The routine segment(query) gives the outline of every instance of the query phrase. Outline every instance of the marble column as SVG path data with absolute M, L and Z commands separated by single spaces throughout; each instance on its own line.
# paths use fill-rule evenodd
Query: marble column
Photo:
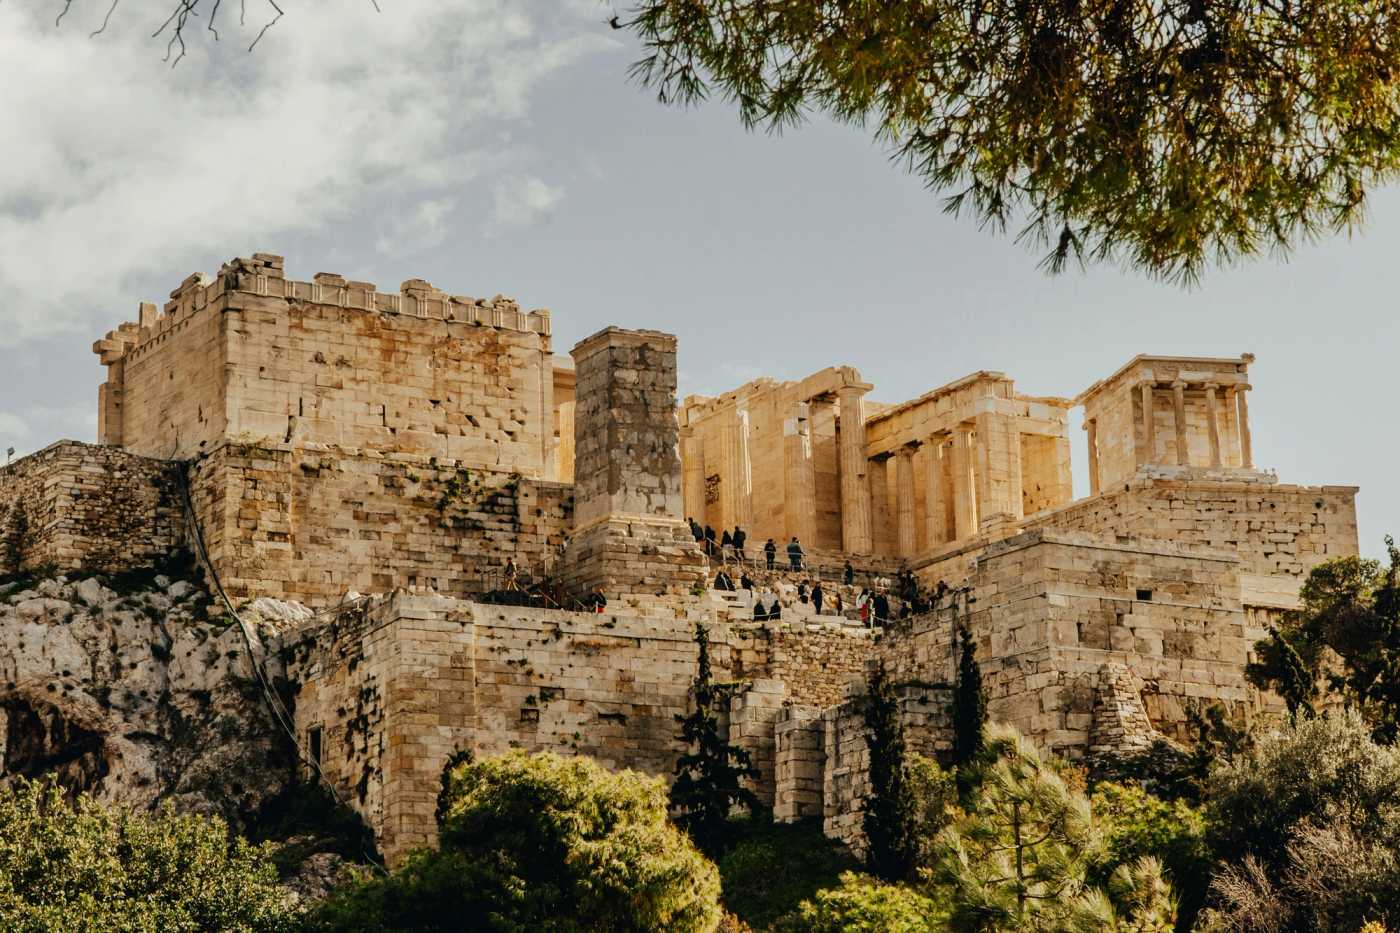
M 923 445 L 926 474 L 926 543 L 931 548 L 948 541 L 946 524 L 947 502 L 945 496 L 946 470 L 947 464 L 944 445 L 946 438 L 941 435 L 936 435 Z
M 797 536 L 808 550 L 816 545 L 816 484 L 808 402 L 798 402 L 784 425 L 785 490 L 784 508 L 785 532 L 786 537 Z
M 1235 387 L 1235 397 L 1237 409 L 1238 428 L 1241 456 L 1241 466 L 1245 469 L 1253 469 L 1252 444 L 1249 423 L 1248 406 L 1246 394 L 1253 386 L 1247 384 L 1240 384 Z
M 952 477 L 954 516 L 954 540 L 961 540 L 976 534 L 978 527 L 977 502 L 975 496 L 975 486 L 972 475 L 972 443 L 969 429 L 961 426 L 954 430 L 949 465 Z
M 1184 392 L 1187 384 L 1183 381 L 1177 380 L 1172 383 L 1173 394 L 1175 439 L 1178 466 L 1189 466 L 1189 453 L 1187 437 L 1187 430 L 1185 400 Z
M 882 454 L 870 459 L 867 466 L 872 519 L 872 552 L 882 554 L 893 553 L 898 547 L 891 532 L 893 528 L 891 504 L 889 489 L 889 466 L 890 454 Z
M 898 554 L 902 557 L 913 557 L 917 551 L 917 530 L 915 488 L 914 456 L 917 450 L 917 444 L 903 446 L 897 451 L 896 462 L 896 502 L 898 529 Z
M 864 384 L 842 386 L 838 391 L 840 407 L 839 447 L 840 461 L 842 547 L 846 552 L 856 554 L 873 554 L 872 517 L 866 453 L 866 436 L 862 398 L 871 386 Z
M 1087 419 L 1084 424 L 1084 428 L 1087 433 L 1087 439 L 1089 474 L 1090 495 L 1097 495 L 1100 491 L 1099 458 L 1097 443 L 1097 424 L 1095 419 Z
M 1218 416 L 1217 385 L 1209 382 L 1205 387 L 1205 399 L 1211 460 L 1211 467 L 1220 468 L 1222 463 Z
M 981 522 L 995 515 L 1002 515 L 1012 519 L 1019 519 L 1023 512 L 1020 435 L 1016 423 L 1010 416 L 996 412 L 982 412 L 976 416 L 976 468 L 978 515 Z
M 706 522 L 705 454 L 703 441 L 692 426 L 681 429 L 681 442 L 683 477 L 683 497 L 686 517 L 693 518 L 703 526 Z M 572 414 L 570 420 L 572 427 Z
M 1137 451 L 1136 461 L 1140 465 L 1155 462 L 1155 429 L 1153 387 L 1152 381 L 1145 381 L 1139 385 L 1141 391 L 1144 447 Z
M 736 408 L 729 424 L 724 426 L 720 481 L 721 516 L 722 530 L 731 529 L 736 525 L 749 529 L 752 523 L 751 467 L 748 449 L 748 414 L 746 410 Z

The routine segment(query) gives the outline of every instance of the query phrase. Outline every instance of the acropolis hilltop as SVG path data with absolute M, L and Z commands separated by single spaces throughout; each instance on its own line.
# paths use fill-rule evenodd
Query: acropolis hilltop
M 879 401 L 879 375 L 821 359 L 801 381 L 756 380 L 717 396 L 676 398 L 677 338 L 653 330 L 606 327 L 556 356 L 548 311 L 525 311 L 511 298 L 465 298 L 412 278 L 392 293 L 333 273 L 288 280 L 281 256 L 259 253 L 183 281 L 162 308 L 148 303 L 93 345 L 105 372 L 96 444 L 62 440 L 0 470 L 0 574 L 41 567 L 116 572 L 150 565 L 201 537 L 207 574 L 240 603 L 302 604 L 315 612 L 283 641 L 296 728 L 393 859 L 434 837 L 433 806 L 443 762 L 453 750 L 551 749 L 669 776 L 696 658 L 695 623 L 708 625 L 717 671 L 743 684 L 728 714 L 729 739 L 751 751 L 761 771 L 755 789 L 780 822 L 820 815 L 828 835 L 859 847 L 859 804 L 867 788 L 865 748 L 854 707 L 870 665 L 880 660 L 901 679 L 910 744 L 936 755 L 949 748 L 948 704 L 958 624 L 975 636 L 993 718 L 1012 723 L 1041 747 L 1077 759 L 1142 750 L 1158 738 L 1183 739 L 1189 710 L 1214 703 L 1241 720 L 1277 714 L 1278 701 L 1245 682 L 1251 647 L 1296 600 L 1302 579 L 1323 559 L 1358 553 L 1354 486 L 1292 486 L 1254 465 L 1249 412 L 1251 355 L 1104 359 L 1100 373 L 1064 373 L 1063 397 L 1025 396 L 1003 372 L 977 371 L 904 402 Z M 745 559 L 703 548 L 689 524 L 747 531 Z M 760 546 L 771 537 L 781 550 L 796 537 L 806 555 L 801 570 L 766 566 Z M 864 623 L 854 607 L 866 587 L 888 596 L 891 617 Z M 1071 462 L 1073 408 L 1082 408 L 1088 462 Z M 713 589 L 716 572 L 730 562 L 755 588 Z M 797 591 L 818 581 L 831 596 L 820 614 Z M 754 618 L 760 593 L 780 600 L 781 618 Z M 919 599 L 893 582 L 912 573 Z M 1074 476 L 1087 479 L 1088 497 L 1074 499 Z

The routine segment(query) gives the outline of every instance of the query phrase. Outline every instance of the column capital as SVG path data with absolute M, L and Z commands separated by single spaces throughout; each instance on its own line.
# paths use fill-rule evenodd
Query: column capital
M 1232 386 L 1233 391 L 1237 393 L 1239 392 L 1243 392 L 1252 390 L 1252 385 L 1248 383 L 1237 383 Z
M 884 463 L 896 456 L 895 451 L 883 451 L 868 457 L 869 462 Z
M 864 395 L 874 388 L 873 384 L 861 383 L 851 383 L 837 387 L 835 390 L 838 396 L 844 396 L 854 394 Z
M 911 440 L 895 450 L 896 456 L 913 456 L 924 443 L 919 440 Z
M 1221 386 L 1219 383 L 1213 382 L 1206 382 L 1202 384 L 1205 390 L 1211 392 L 1215 392 L 1219 390 Z
M 1171 387 L 1175 390 L 1183 390 L 1189 386 L 1188 382 L 1178 379 L 1171 382 Z

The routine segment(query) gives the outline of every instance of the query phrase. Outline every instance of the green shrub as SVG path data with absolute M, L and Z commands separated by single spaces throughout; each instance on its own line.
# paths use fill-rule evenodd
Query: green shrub
M 723 889 L 723 906 L 755 929 L 766 929 L 778 918 L 795 910 L 803 900 L 812 898 L 820 889 L 836 885 L 843 871 L 855 867 L 851 858 L 825 837 L 820 819 L 794 824 L 776 824 L 762 817 L 735 823 L 731 831 L 733 845 L 718 862 Z
M 1145 857 L 1154 857 L 1161 862 L 1179 898 L 1180 929 L 1187 929 L 1202 905 L 1209 885 L 1212 861 L 1206 839 L 1206 821 L 1202 810 L 1179 800 L 1170 802 L 1159 799 L 1139 787 L 1105 782 L 1096 787 L 1091 798 L 1091 809 L 1102 835 L 1103 848 L 1100 862 L 1090 871 L 1092 883 L 1106 885 L 1119 866 L 1130 865 Z
M 21 781 L 0 791 L 0 929 L 52 933 L 117 930 L 199 933 L 214 931 L 261 933 L 294 929 L 297 916 L 283 904 L 284 896 L 265 847 L 255 848 L 230 835 L 222 820 L 164 811 L 151 815 L 106 808 L 84 796 L 70 803 L 53 784 Z
M 365 879 L 331 900 L 314 918 L 313 929 L 349 930 L 634 931 L 712 931 L 720 920 L 718 872 L 667 819 L 665 782 L 630 771 L 611 774 L 590 759 L 515 751 L 495 758 L 457 764 L 448 775 L 439 849 L 417 852 L 389 877 Z
M 944 928 L 947 912 L 940 903 L 924 891 L 909 885 L 885 883 L 868 875 L 849 872 L 842 875 L 840 885 L 820 891 L 811 899 L 802 903 L 798 910 L 781 920 L 775 928 L 783 933 L 921 933 Z

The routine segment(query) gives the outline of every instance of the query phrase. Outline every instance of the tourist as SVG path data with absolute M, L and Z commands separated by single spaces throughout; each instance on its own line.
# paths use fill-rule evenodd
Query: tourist
M 834 595 L 833 611 L 836 616 L 844 616 L 844 606 L 841 593 L 838 589 Z
M 702 543 L 704 539 L 704 532 L 701 526 L 691 516 L 687 521 L 694 539 L 698 543 Z
M 848 559 L 844 564 L 843 579 L 844 584 L 849 586 L 854 584 L 855 571 L 851 563 Z
M 808 589 L 805 581 L 803 581 L 798 583 L 797 591 L 798 601 L 804 604 L 808 602 Z
M 718 590 L 730 592 L 734 592 L 736 588 L 732 579 L 724 569 L 720 569 L 717 573 L 714 580 L 713 587 Z
M 870 593 L 868 588 L 863 588 L 861 592 L 857 597 L 855 605 L 859 613 L 860 621 L 864 624 L 869 624 L 870 600 Z
M 755 584 L 752 578 L 748 575 L 746 571 L 743 571 L 741 575 L 740 588 L 751 592 L 754 588 Z
M 724 559 L 728 560 L 732 556 L 733 546 L 733 540 L 729 531 L 725 530 L 722 534 L 720 543 L 721 553 Z
M 745 545 L 747 536 L 745 531 L 736 524 L 732 537 L 732 544 L 738 560 L 742 561 L 746 560 Z
M 875 626 L 884 626 L 890 619 L 890 608 L 888 599 L 882 591 L 873 597 L 872 603 L 874 619 Z
M 758 621 L 766 620 L 767 616 L 762 599 L 760 598 L 754 602 L 753 613 L 753 620 Z
M 607 600 L 603 593 L 602 588 L 597 588 L 589 598 L 589 603 L 595 613 L 603 613 L 607 605 Z
M 799 571 L 802 569 L 802 561 L 805 554 L 796 536 L 792 536 L 790 544 L 786 548 L 791 571 Z
M 707 525 L 703 528 L 704 534 L 704 550 L 707 556 L 712 557 L 716 556 L 717 548 L 715 531 L 711 526 Z
M 817 615 L 821 615 L 824 595 L 823 589 L 819 581 L 813 585 L 811 592 L 811 598 Z
M 767 568 L 770 572 L 775 569 L 775 561 L 777 549 L 776 545 L 773 539 L 769 538 L 765 544 L 763 549 L 765 554 Z

